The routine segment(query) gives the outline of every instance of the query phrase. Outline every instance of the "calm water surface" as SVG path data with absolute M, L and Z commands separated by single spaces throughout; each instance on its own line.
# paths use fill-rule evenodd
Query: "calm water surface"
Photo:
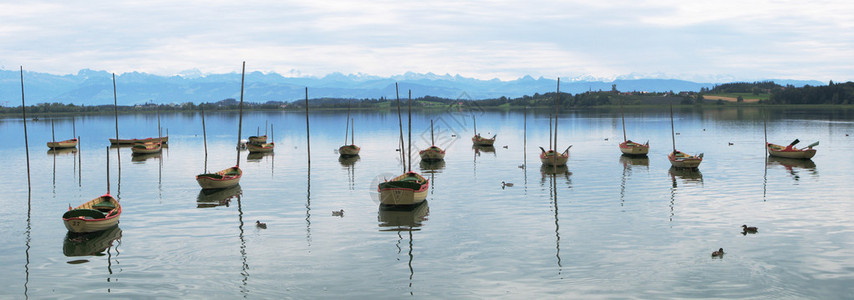
M 439 111 L 413 113 L 413 139 L 416 149 L 429 146 L 429 119 L 436 120 L 436 143 L 448 150 L 445 164 L 413 163 L 413 169 L 432 179 L 427 203 L 410 211 L 380 211 L 376 201 L 376 181 L 401 173 L 396 112 L 354 112 L 356 141 L 363 149 L 359 159 L 340 160 L 335 151 L 344 141 L 346 112 L 319 112 L 311 115 L 311 161 L 308 165 L 304 114 L 255 112 L 244 115 L 244 137 L 264 131 L 265 121 L 274 125 L 275 154 L 257 157 L 240 154 L 244 174 L 239 188 L 208 194 L 202 193 L 193 176 L 206 170 L 200 115 L 196 113 L 164 114 L 160 123 L 169 130 L 170 146 L 159 156 L 132 158 L 128 148 L 110 150 L 110 188 L 125 208 L 119 228 L 87 237 L 67 237 L 60 216 L 66 209 L 106 193 L 107 138 L 116 136 L 113 116 L 79 116 L 74 121 L 83 148 L 78 152 L 49 153 L 44 143 L 52 139 L 49 118 L 28 123 L 33 189 L 28 196 L 23 124 L 19 119 L 0 119 L 0 154 L 3 158 L 5 196 L 0 199 L 0 259 L 5 270 L 0 275 L 1 298 L 137 297 L 306 298 L 403 298 L 567 297 L 586 298 L 848 298 L 854 295 L 854 190 L 850 152 L 854 147 L 854 111 L 833 109 L 772 110 L 767 124 L 769 141 L 784 145 L 798 137 L 802 146 L 820 140 L 817 156 L 810 161 L 766 159 L 761 111 L 753 108 L 676 109 L 677 148 L 688 153 L 706 153 L 698 173 L 672 170 L 665 156 L 672 149 L 668 109 L 628 110 L 625 116 L 629 139 L 652 144 L 649 159 L 622 158 L 616 145 L 623 140 L 619 112 L 614 110 L 567 111 L 560 114 L 558 149 L 573 145 L 567 169 L 540 168 L 538 146 L 548 146 L 548 112 L 528 112 L 526 137 L 524 112 Z M 236 164 L 237 114 L 222 113 L 207 115 L 208 170 L 220 170 Z M 120 115 L 121 138 L 157 136 L 155 115 Z M 477 131 L 498 135 L 495 149 L 472 149 L 472 113 L 477 116 Z M 72 136 L 71 118 L 56 118 L 57 140 Z M 741 224 L 760 227 L 757 234 L 741 235 Z M 710 252 L 722 247 L 727 251 L 723 259 L 711 259 Z M 257 229 L 254 221 L 267 222 L 268 229 Z M 345 209 L 344 217 L 332 216 L 331 211 Z M 515 184 L 502 190 L 501 181 Z

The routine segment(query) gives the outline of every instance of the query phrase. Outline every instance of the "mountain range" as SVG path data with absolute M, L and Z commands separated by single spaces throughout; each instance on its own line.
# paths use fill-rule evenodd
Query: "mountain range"
M 277 73 L 256 72 L 246 73 L 244 99 L 248 102 L 264 103 L 270 101 L 289 102 L 304 99 L 307 86 L 309 98 L 395 98 L 395 83 L 398 83 L 401 97 L 405 97 L 410 89 L 413 97 L 432 96 L 453 99 L 469 99 L 473 100 L 506 97 L 512 98 L 555 91 L 556 79 L 525 77 L 507 81 L 496 79 L 486 80 L 448 75 L 425 74 L 408 72 L 400 75 L 385 77 L 361 74 L 348 74 L 334 73 L 321 77 L 285 77 Z M 190 70 L 170 77 L 137 72 L 125 73 L 116 76 L 116 87 L 118 103 L 124 105 L 151 103 L 162 104 L 191 102 L 195 103 L 214 102 L 229 98 L 239 99 L 240 93 L 240 74 L 236 73 L 202 75 L 198 70 Z M 84 69 L 75 74 L 60 75 L 24 71 L 24 92 L 28 105 L 40 103 L 59 103 L 81 105 L 104 105 L 113 103 L 113 89 L 112 74 L 105 71 Z M 716 83 L 702 83 L 673 79 L 647 79 L 630 77 L 625 79 L 597 79 L 588 76 L 561 80 L 560 91 L 574 94 L 587 91 L 610 90 L 614 84 L 619 91 L 675 92 L 684 91 L 699 91 L 702 87 L 711 88 Z M 21 99 L 21 73 L 16 70 L 0 70 L 0 106 L 17 106 Z M 818 81 L 786 80 L 769 79 L 779 84 L 799 86 L 825 84 Z

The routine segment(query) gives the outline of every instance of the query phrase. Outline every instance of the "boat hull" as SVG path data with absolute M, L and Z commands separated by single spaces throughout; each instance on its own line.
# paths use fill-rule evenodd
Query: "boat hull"
M 95 232 L 105 230 L 116 226 L 119 222 L 122 210 L 121 206 L 117 200 L 109 195 L 104 195 L 87 202 L 64 213 L 62 218 L 65 226 L 70 232 L 81 233 Z
M 273 152 L 275 146 L 274 143 L 266 143 L 260 144 L 248 143 L 246 146 L 248 151 L 251 153 L 266 153 Z
M 472 140 L 473 144 L 477 146 L 493 146 L 495 142 L 496 138 L 494 135 L 493 138 L 485 138 L 478 135 L 477 135 L 472 138 Z
M 139 139 L 118 139 L 110 138 L 109 140 L 112 145 L 130 145 L 138 143 L 159 143 L 163 144 L 168 143 L 168 136 L 164 137 L 159 137 Z
M 768 154 L 772 156 L 784 158 L 805 159 L 810 159 L 816 155 L 816 149 L 809 148 L 807 149 L 799 149 L 785 150 L 785 147 L 776 144 L 768 143 L 766 146 Z
M 401 175 L 391 180 L 379 184 L 378 187 L 379 196 L 381 205 L 390 206 L 410 206 L 422 203 L 426 198 L 429 186 L 429 180 L 414 172 L 410 172 Z M 417 180 L 403 180 L 407 178 L 413 178 Z M 417 183 L 422 181 L 422 184 Z
M 557 155 L 552 149 L 548 151 L 540 154 L 540 160 L 543 165 L 556 166 L 561 166 L 566 165 L 569 156 L 568 153 L 564 154 Z
M 444 151 L 439 148 L 435 146 L 431 146 L 431 147 L 421 151 L 419 153 L 420 156 L 422 161 L 434 161 L 443 160 L 445 156 L 445 151 Z
M 248 143 L 252 143 L 256 144 L 260 143 L 262 144 L 267 142 L 267 136 L 265 135 L 261 136 L 252 136 L 248 137 Z
M 360 147 L 359 147 L 355 145 L 347 145 L 339 147 L 339 155 L 342 156 L 354 156 L 359 155 L 360 151 Z
M 242 176 L 242 171 L 236 166 L 231 168 L 225 169 L 216 173 L 200 174 L 195 178 L 202 189 L 221 189 L 233 187 L 239 184 L 240 179 Z
M 53 142 L 47 142 L 47 147 L 53 149 L 73 148 L 77 146 L 78 142 L 79 141 L 75 138 L 76 139 L 71 139 L 63 141 Z
M 676 152 L 669 154 L 668 158 L 672 166 L 676 168 L 698 168 L 702 161 L 703 160 L 702 155 L 696 156 L 688 155 L 682 152 L 676 151 Z
M 619 147 L 622 153 L 628 155 L 644 156 L 648 154 L 649 150 L 649 145 L 645 144 L 643 145 L 627 141 L 620 144 Z
M 159 143 L 146 143 L 142 144 L 136 144 L 131 147 L 131 150 L 133 154 L 149 154 L 160 153 L 162 150 L 162 145 Z

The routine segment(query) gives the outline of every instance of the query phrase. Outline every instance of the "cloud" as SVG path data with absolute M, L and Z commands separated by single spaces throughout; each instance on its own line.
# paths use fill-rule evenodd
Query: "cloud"
M 80 2 L 33 1 L 0 4 L 0 37 L 6 42 L 0 52 L 0 65 L 10 68 L 19 65 L 36 71 L 68 74 L 86 68 L 125 72 L 137 71 L 168 75 L 195 68 L 207 74 L 237 71 L 242 60 L 257 70 L 319 76 L 334 72 L 391 75 L 408 71 L 459 74 L 471 77 L 513 79 L 526 75 L 554 77 L 575 74 L 614 78 L 628 73 L 671 74 L 687 80 L 728 76 L 743 80 L 771 78 L 854 80 L 854 18 L 854 6 L 845 1 L 800 2 L 794 1 L 611 1 L 433 1 L 425 2 L 377 1 L 361 2 L 339 1 L 94 1 Z

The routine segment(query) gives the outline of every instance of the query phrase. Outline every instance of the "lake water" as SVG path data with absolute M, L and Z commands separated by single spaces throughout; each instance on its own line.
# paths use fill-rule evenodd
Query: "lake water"
M 675 111 L 676 145 L 681 152 L 706 154 L 698 173 L 671 170 L 665 155 L 672 150 L 669 109 L 627 109 L 625 118 L 629 138 L 652 145 L 648 159 L 622 158 L 616 145 L 623 140 L 619 111 L 592 109 L 561 112 L 559 126 L 558 149 L 573 145 L 567 170 L 541 169 L 538 146 L 548 147 L 549 112 L 496 112 L 467 109 L 412 113 L 414 148 L 429 146 L 429 120 L 436 121 L 436 144 L 447 149 L 445 164 L 414 163 L 411 168 L 432 179 L 426 204 L 409 211 L 380 211 L 376 199 L 377 180 L 402 173 L 399 157 L 397 112 L 354 112 L 356 143 L 363 148 L 357 160 L 340 160 L 335 150 L 344 142 L 346 112 L 314 112 L 310 118 L 311 163 L 307 163 L 305 115 L 297 112 L 249 112 L 244 114 L 244 137 L 265 131 L 265 121 L 274 125 L 275 154 L 255 158 L 239 153 L 244 174 L 239 189 L 203 194 L 193 176 L 205 170 L 201 115 L 197 113 L 163 114 L 161 123 L 170 138 L 169 147 L 159 156 L 132 159 L 130 148 L 110 149 L 110 189 L 125 209 L 118 228 L 94 236 L 68 238 L 60 216 L 66 209 L 106 193 L 107 139 L 116 135 L 113 116 L 84 116 L 74 119 L 82 147 L 79 152 L 49 153 L 44 143 L 52 139 L 49 118 L 28 122 L 32 193 L 28 196 L 22 120 L 0 119 L 0 149 L 5 171 L 0 202 L 0 253 L 0 298 L 182 298 L 187 297 L 246 298 L 524 298 L 850 298 L 854 293 L 854 190 L 850 152 L 854 147 L 854 109 L 775 109 L 768 112 L 768 141 L 785 145 L 797 137 L 803 146 L 819 140 L 818 155 L 809 162 L 765 158 L 762 114 L 758 108 L 709 107 L 679 108 Z M 238 117 L 235 113 L 207 114 L 207 170 L 220 170 L 235 165 Z M 119 128 L 121 138 L 157 136 L 157 120 L 154 114 L 120 115 Z M 474 114 L 478 132 L 498 135 L 495 150 L 471 148 Z M 71 117 L 56 118 L 57 140 L 72 136 Z M 741 224 L 759 227 L 758 234 L 741 234 Z M 721 247 L 727 252 L 722 259 L 712 259 L 710 253 Z M 345 209 L 344 217 L 333 216 L 331 211 Z M 256 228 L 256 219 L 266 223 L 267 229 Z M 515 184 L 502 189 L 501 181 Z

